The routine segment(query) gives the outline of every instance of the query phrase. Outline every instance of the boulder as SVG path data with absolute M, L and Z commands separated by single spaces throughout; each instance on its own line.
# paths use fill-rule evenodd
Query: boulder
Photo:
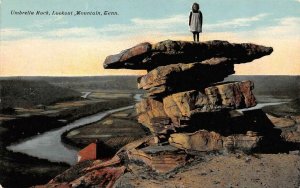
M 206 87 L 211 84 L 217 82 L 223 81 L 225 77 L 234 73 L 234 68 L 232 64 L 230 64 L 231 60 L 226 58 L 213 58 L 206 61 L 186 64 L 181 63 L 162 66 L 156 68 L 146 74 L 138 79 L 138 88 L 146 90 L 150 96 L 155 95 L 161 94 L 166 95 L 178 92 L 195 89 L 200 89 Z
M 179 41 L 165 40 L 152 45 L 149 43 L 142 43 L 114 55 L 108 56 L 104 62 L 103 66 L 107 69 L 120 69 L 124 68 L 128 69 L 151 70 L 157 67 L 172 64 L 197 62 L 216 57 L 227 57 L 235 60 L 234 63 L 242 63 L 249 62 L 272 53 L 273 49 L 271 47 L 267 47 L 250 43 L 242 43 L 240 44 L 217 40 L 197 43 L 188 41 Z
M 192 133 L 179 133 L 171 134 L 169 138 L 169 142 L 172 146 L 185 150 L 208 151 L 210 151 L 221 150 L 223 147 L 223 142 L 222 137 L 220 134 L 213 132 L 209 132 L 205 130 L 199 130 L 199 131 Z

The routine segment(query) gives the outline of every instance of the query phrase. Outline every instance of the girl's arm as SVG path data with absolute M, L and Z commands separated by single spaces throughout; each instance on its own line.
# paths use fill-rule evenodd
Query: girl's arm
M 192 12 L 190 12 L 189 19 L 189 25 L 190 27 L 191 23 Z
M 202 26 L 203 20 L 202 12 L 200 11 L 199 10 L 200 16 L 199 20 L 200 19 L 201 26 Z

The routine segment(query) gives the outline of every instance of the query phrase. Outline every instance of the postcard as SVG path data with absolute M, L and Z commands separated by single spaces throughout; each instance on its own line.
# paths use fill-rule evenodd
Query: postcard
M 294 0 L 239 0 L 192 0 L 30 0 L 0 0 L 0 179 L 0 187 L 194 187 L 299 187 L 300 178 L 300 52 L 300 0 Z

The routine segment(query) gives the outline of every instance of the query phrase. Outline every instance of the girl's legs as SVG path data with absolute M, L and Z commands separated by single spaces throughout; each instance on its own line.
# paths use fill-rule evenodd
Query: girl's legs
M 193 32 L 193 38 L 194 42 L 199 42 L 199 32 Z

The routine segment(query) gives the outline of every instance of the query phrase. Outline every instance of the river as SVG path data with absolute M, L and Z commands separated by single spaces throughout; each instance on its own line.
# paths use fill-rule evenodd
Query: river
M 237 110 L 238 111 L 243 112 L 241 111 L 246 111 L 260 109 L 266 106 L 270 106 L 277 105 L 285 103 L 286 102 L 271 102 L 269 103 L 258 103 L 256 106 L 249 108 Z
M 92 123 L 96 122 L 102 119 L 108 115 L 115 112 L 121 111 L 127 109 L 133 108 L 133 106 L 124 107 L 99 113 L 85 117 L 79 119 L 61 128 L 49 131 L 42 134 L 31 137 L 18 143 L 15 143 L 7 147 L 7 149 L 16 152 L 20 152 L 32 156 L 44 159 L 48 159 L 49 161 L 56 162 L 63 162 L 67 163 L 71 165 L 75 164 L 77 161 L 77 157 L 78 149 L 65 144 L 61 142 L 61 136 L 64 132 L 73 128 Z M 262 108 L 262 107 L 271 105 L 275 105 L 282 104 L 278 102 L 276 103 L 261 103 L 254 107 L 246 109 L 240 110 L 241 111 L 256 109 Z M 141 94 L 137 94 L 133 97 L 136 101 L 140 100 Z
M 133 108 L 133 106 L 127 106 L 121 108 L 110 110 L 103 112 L 98 113 L 85 117 L 79 119 L 74 121 L 75 122 L 70 123 L 63 127 L 46 132 L 29 138 L 22 141 L 18 143 L 15 143 L 7 147 L 7 149 L 16 152 L 20 152 L 32 156 L 44 159 L 48 159 L 49 161 L 56 162 L 64 162 L 71 165 L 75 164 L 77 161 L 77 157 L 78 149 L 70 146 L 61 142 L 61 136 L 64 132 L 73 128 L 92 123 L 99 121 L 110 114 L 120 111 L 128 109 Z M 141 94 L 136 94 L 134 97 L 135 101 L 141 100 Z

